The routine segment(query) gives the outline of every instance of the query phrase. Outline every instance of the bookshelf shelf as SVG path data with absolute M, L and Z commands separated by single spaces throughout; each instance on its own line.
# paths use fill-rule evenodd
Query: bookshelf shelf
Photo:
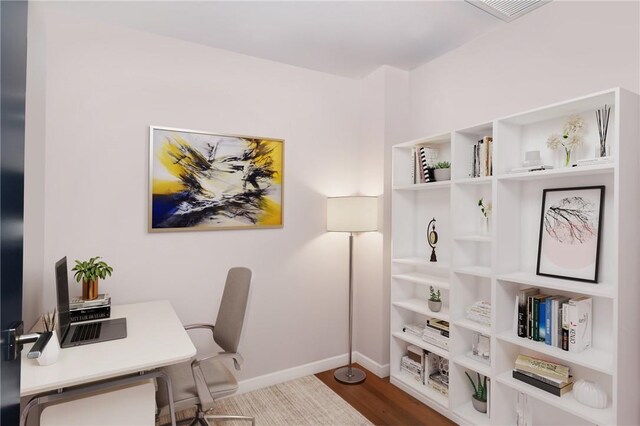
M 478 242 L 487 243 L 491 243 L 493 239 L 489 236 L 483 235 L 460 235 L 458 236 L 454 236 L 453 240 L 458 241 Z
M 410 282 L 426 286 L 433 286 L 442 289 L 449 289 L 450 285 L 449 281 L 441 277 L 434 276 L 421 273 L 417 272 L 411 272 L 407 273 L 397 274 L 392 275 L 393 279 L 401 280 Z
M 399 308 L 409 310 L 413 312 L 433 318 L 440 319 L 445 321 L 449 321 L 449 312 L 448 307 L 443 305 L 441 311 L 437 312 L 433 312 L 428 308 L 426 299 L 422 300 L 422 299 L 413 298 L 411 299 L 393 302 L 392 305 Z
M 486 414 L 478 412 L 473 406 L 470 401 L 454 409 L 454 413 L 463 419 L 469 424 L 480 425 L 487 425 L 491 424 L 489 416 Z
M 448 407 L 449 401 L 448 397 L 432 389 L 425 385 L 423 385 L 407 374 L 401 372 L 391 374 L 391 382 L 395 384 L 394 381 L 396 381 L 410 389 L 418 395 L 414 394 L 412 395 L 420 400 L 424 401 L 425 397 L 443 407 Z
M 428 258 L 412 257 L 407 257 L 405 258 L 394 258 L 391 262 L 398 264 L 403 265 L 423 267 L 430 268 L 434 270 L 440 270 L 438 271 L 448 272 L 450 268 L 449 262 L 437 261 L 439 262 L 430 262 Z
M 477 322 L 466 319 L 461 319 L 453 322 L 453 324 L 457 326 L 489 336 L 491 335 L 491 327 Z
M 442 181 L 440 182 L 434 182 L 413 184 L 403 185 L 398 185 L 393 187 L 394 190 L 399 191 L 423 191 L 439 189 L 449 189 L 451 185 L 451 181 Z
M 491 366 L 473 359 L 465 355 L 459 355 L 454 358 L 453 362 L 466 368 L 472 370 L 490 378 L 491 376 Z
M 408 345 L 412 344 L 442 356 L 448 352 L 398 330 L 418 316 L 442 319 L 451 323 L 449 347 L 451 358 L 448 398 L 394 373 L 390 381 L 426 404 L 436 407 L 454 421 L 465 424 L 514 424 L 516 417 L 515 395 L 519 392 L 529 395 L 535 405 L 535 424 L 579 423 L 612 424 L 640 424 L 640 412 L 632 395 L 640 394 L 639 366 L 640 338 L 627 336 L 640 321 L 640 286 L 635 284 L 640 273 L 640 264 L 637 260 L 637 243 L 640 239 L 640 199 L 637 195 L 640 169 L 637 165 L 640 158 L 640 130 L 636 125 L 640 112 L 640 95 L 616 88 L 453 131 L 396 145 L 392 150 L 390 324 L 390 364 L 392 373 L 397 372 Z M 605 187 L 600 235 L 598 284 L 535 275 L 538 250 L 543 190 L 600 185 Z M 535 287 L 548 296 L 593 297 L 592 348 L 577 354 L 515 335 L 517 315 L 516 298 L 525 287 Z M 558 397 L 512 378 L 510 374 L 520 353 L 569 366 L 574 380 L 585 379 L 597 382 L 607 393 L 610 403 L 607 409 L 595 410 L 578 403 L 571 393 Z M 610 163 L 566 168 L 561 166 L 563 153 L 546 148 L 548 135 L 560 132 L 570 115 L 580 114 L 587 126 L 583 145 L 574 151 L 574 160 L 587 159 L 597 151 L 599 143 L 595 111 L 606 104 L 612 108 L 607 142 L 615 159 Z M 409 185 L 415 175 L 415 147 L 431 147 L 430 157 L 451 162 L 451 181 Z M 464 371 L 474 371 L 491 378 L 490 415 L 478 414 L 470 404 L 470 387 Z M 473 346 L 474 332 L 489 336 L 491 364 L 486 365 L 465 355 Z M 430 218 L 437 218 L 439 239 L 437 252 L 440 262 L 431 264 L 425 245 L 425 229 Z M 466 310 L 477 301 L 491 302 L 491 327 L 466 319 Z M 539 151 L 542 163 L 552 165 L 554 169 L 532 172 L 509 173 L 515 168 L 521 167 L 528 151 Z M 443 289 L 443 304 L 448 308 L 438 313 L 429 312 L 426 301 L 429 285 Z M 471 178 L 478 166 L 478 150 L 490 164 L 492 176 Z M 479 199 L 492 203 L 490 234 L 483 233 L 487 228 L 478 205 Z M 489 163 L 481 162 L 481 170 Z
M 454 268 L 453 272 L 460 274 L 470 275 L 480 277 L 487 278 L 491 278 L 491 268 L 484 266 L 467 266 L 465 267 L 458 267 Z
M 543 342 L 539 342 L 524 338 L 519 337 L 511 332 L 503 332 L 496 336 L 498 340 L 510 343 L 515 345 L 577 365 L 581 366 L 610 375 L 613 374 L 613 362 L 612 351 L 607 351 L 591 348 L 579 353 L 569 352 L 553 346 L 547 345 Z
M 449 359 L 449 353 L 446 349 L 440 348 L 425 341 L 421 338 L 410 333 L 404 332 L 393 332 L 392 335 L 394 337 L 402 340 L 408 343 L 419 347 L 430 352 L 432 352 L 444 358 Z
M 517 391 L 522 392 L 538 400 L 563 410 L 590 423 L 594 423 L 600 425 L 608 425 L 615 424 L 612 407 L 604 409 L 594 409 L 577 402 L 573 396 L 573 392 L 570 392 L 560 397 L 553 395 L 528 384 L 515 379 L 511 375 L 511 371 L 507 371 L 497 376 L 496 381 L 509 387 Z
M 616 288 L 612 284 L 606 283 L 601 283 L 595 284 L 554 278 L 537 275 L 533 273 L 523 272 L 513 272 L 515 273 L 500 274 L 496 276 L 498 280 L 527 285 L 529 286 L 579 293 L 592 296 L 608 298 L 614 298 L 616 293 Z
M 584 166 L 536 171 L 532 172 L 522 172 L 498 175 L 497 179 L 501 181 L 510 181 L 508 180 L 519 181 L 541 179 L 574 177 L 601 174 L 613 173 L 615 169 L 615 164 L 611 163 L 607 164 Z
M 473 177 L 467 178 L 456 179 L 452 182 L 457 185 L 488 185 L 492 183 L 493 176 L 485 176 L 483 177 L 471 178 Z

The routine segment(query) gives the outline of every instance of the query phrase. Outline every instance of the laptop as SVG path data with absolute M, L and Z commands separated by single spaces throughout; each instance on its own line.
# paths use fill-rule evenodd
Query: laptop
M 58 320 L 57 330 L 61 348 L 63 348 L 96 343 L 125 338 L 127 337 L 126 318 L 122 318 L 89 322 L 78 324 L 71 324 L 69 313 L 69 296 L 67 263 L 67 259 L 65 256 L 55 264 L 56 276 Z

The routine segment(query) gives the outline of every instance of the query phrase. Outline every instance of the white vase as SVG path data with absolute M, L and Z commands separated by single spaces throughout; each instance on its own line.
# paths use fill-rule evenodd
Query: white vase
M 41 354 L 37 359 L 39 365 L 44 366 L 50 365 L 55 363 L 58 359 L 60 352 L 60 347 L 59 342 L 56 331 L 52 331 L 52 335 L 44 349 Z
M 490 217 L 486 217 L 482 216 L 481 223 L 481 231 L 482 235 L 486 235 L 486 236 L 490 235 L 491 231 L 491 221 Z
M 606 392 L 595 382 L 588 380 L 580 379 L 573 384 L 573 391 L 574 397 L 577 401 L 586 406 L 598 409 L 603 409 L 607 407 L 608 403 L 608 397 Z

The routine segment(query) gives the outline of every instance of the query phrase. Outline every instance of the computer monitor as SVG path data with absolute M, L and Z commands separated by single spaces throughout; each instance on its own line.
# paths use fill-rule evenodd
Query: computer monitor
M 56 276 L 57 302 L 57 310 L 58 314 L 57 329 L 58 338 L 61 344 L 64 338 L 66 333 L 70 326 L 69 303 L 68 273 L 67 266 L 67 259 L 66 256 L 57 262 L 55 266 Z

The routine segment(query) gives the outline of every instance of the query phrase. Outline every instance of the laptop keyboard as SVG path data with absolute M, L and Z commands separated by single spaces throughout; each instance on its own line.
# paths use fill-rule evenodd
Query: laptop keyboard
M 91 340 L 99 338 L 102 325 L 99 321 L 98 323 L 90 323 L 76 326 L 73 335 L 71 339 L 71 343 L 82 341 Z

